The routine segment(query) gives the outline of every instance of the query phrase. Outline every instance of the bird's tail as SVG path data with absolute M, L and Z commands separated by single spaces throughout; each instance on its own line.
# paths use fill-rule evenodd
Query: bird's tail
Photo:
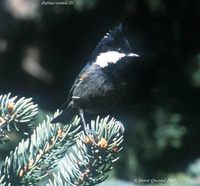
M 65 109 L 61 110 L 61 112 L 55 117 L 51 120 L 51 123 L 55 124 L 54 123 L 69 124 L 70 122 L 78 112 L 78 109 L 70 107 L 66 107 Z

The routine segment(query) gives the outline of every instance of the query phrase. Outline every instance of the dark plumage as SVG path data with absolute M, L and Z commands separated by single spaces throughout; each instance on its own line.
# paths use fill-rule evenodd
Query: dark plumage
M 62 107 L 60 114 L 52 120 L 52 123 L 60 122 L 65 124 L 69 122 L 75 114 L 80 113 L 86 112 L 91 113 L 100 113 L 108 110 L 115 106 L 120 99 L 124 92 L 125 86 L 126 83 L 122 77 L 122 73 L 124 70 L 128 62 L 132 60 L 133 57 L 138 57 L 138 55 L 131 52 L 131 48 L 127 39 L 124 35 L 121 24 L 115 28 L 107 33 L 102 39 L 93 52 L 90 59 L 86 65 L 78 75 L 68 95 L 67 101 L 65 103 Z M 81 113 L 83 121 L 84 119 Z

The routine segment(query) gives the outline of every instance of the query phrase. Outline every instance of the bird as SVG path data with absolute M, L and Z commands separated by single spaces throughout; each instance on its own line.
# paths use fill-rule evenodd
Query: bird
M 52 119 L 51 123 L 61 123 L 65 124 L 69 122 L 76 114 L 79 114 L 82 119 L 83 123 L 84 131 L 88 130 L 87 129 L 86 124 L 84 117 L 84 113 L 92 113 L 99 114 L 110 110 L 119 102 L 123 95 L 127 84 L 125 80 L 122 75 L 125 71 L 126 67 L 130 62 L 139 57 L 139 55 L 133 52 L 128 40 L 123 30 L 123 25 L 122 23 L 110 30 L 106 33 L 93 51 L 88 61 L 85 66 L 80 72 L 77 76 L 69 92 L 66 102 L 62 105 L 60 113 Z

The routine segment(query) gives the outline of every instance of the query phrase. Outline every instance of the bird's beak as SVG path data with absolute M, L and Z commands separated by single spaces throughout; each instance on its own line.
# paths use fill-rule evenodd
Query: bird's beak
M 131 57 L 139 57 L 139 55 L 134 53 L 129 53 L 128 56 Z

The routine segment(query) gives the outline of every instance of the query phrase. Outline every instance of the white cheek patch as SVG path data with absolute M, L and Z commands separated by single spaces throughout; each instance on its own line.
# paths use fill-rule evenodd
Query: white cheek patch
M 109 52 L 101 53 L 98 57 L 97 55 L 96 62 L 93 64 L 96 64 L 103 68 L 107 66 L 108 66 L 109 63 L 111 63 L 115 64 L 122 58 L 126 56 L 133 57 L 139 57 L 139 55 L 132 53 L 127 54 L 114 51 L 107 51 Z
M 108 66 L 109 63 L 111 63 L 115 64 L 122 58 L 126 56 L 126 54 L 117 52 L 115 51 L 107 51 L 109 52 L 101 53 L 98 57 L 97 55 L 96 62 L 93 64 L 96 64 L 103 68 L 104 67 Z

